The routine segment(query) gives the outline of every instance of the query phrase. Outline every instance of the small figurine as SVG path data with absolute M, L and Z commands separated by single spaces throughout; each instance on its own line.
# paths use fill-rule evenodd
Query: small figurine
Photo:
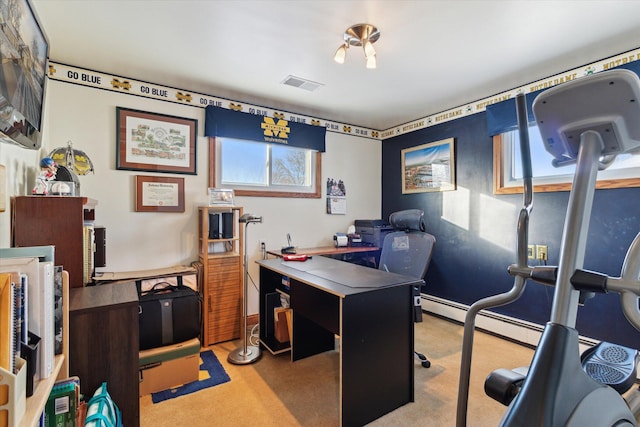
M 57 169 L 57 165 L 52 158 L 48 157 L 43 157 L 40 161 L 39 165 L 41 170 L 36 180 L 36 184 L 32 191 L 32 194 L 37 195 L 47 195 L 49 192 L 49 181 L 54 180 L 56 175 Z

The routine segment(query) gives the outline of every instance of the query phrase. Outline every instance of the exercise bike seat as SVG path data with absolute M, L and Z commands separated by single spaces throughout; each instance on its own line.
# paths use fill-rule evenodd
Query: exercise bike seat
M 600 343 L 584 352 L 581 356 L 581 361 L 583 369 L 587 375 L 599 383 L 610 386 L 621 395 L 630 389 L 633 385 L 636 379 L 637 371 L 637 366 L 640 361 L 640 354 L 637 350 L 622 346 L 606 342 L 600 342 Z

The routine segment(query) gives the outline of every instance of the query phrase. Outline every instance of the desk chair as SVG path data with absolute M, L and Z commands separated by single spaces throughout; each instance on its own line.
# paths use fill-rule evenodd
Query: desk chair
M 436 240 L 434 236 L 425 232 L 425 226 L 423 218 L 424 212 L 418 209 L 411 209 L 392 213 L 389 218 L 389 223 L 395 230 L 385 236 L 382 247 L 379 264 L 379 269 L 416 278 L 423 279 L 430 263 L 433 247 Z M 420 299 L 420 288 L 416 285 L 413 290 L 414 304 L 414 322 L 422 322 L 422 313 Z M 426 368 L 430 367 L 430 362 L 422 353 L 414 352 L 417 357 L 421 360 L 422 366 Z

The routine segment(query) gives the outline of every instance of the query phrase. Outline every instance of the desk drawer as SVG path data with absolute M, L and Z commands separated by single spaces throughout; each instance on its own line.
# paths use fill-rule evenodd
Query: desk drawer
M 292 280 L 290 286 L 291 306 L 297 315 L 301 315 L 314 322 L 331 332 L 335 334 L 340 334 L 340 298 L 311 286 Z

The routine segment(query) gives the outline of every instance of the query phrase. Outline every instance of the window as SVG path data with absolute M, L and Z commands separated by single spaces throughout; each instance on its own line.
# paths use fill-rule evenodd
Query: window
M 317 151 L 289 146 L 281 144 L 273 144 L 219 137 L 210 139 L 210 150 L 209 187 L 232 188 L 236 195 L 245 196 L 320 198 L 321 156 Z
M 493 136 L 494 160 L 494 194 L 513 194 L 522 192 L 522 169 L 518 129 Z M 572 165 L 556 168 L 551 164 L 552 157 L 545 149 L 536 125 L 529 127 L 529 133 L 534 192 L 570 191 L 575 165 Z M 618 156 L 612 165 L 605 170 L 599 172 L 596 188 L 607 188 L 640 187 L 640 155 L 623 154 Z

